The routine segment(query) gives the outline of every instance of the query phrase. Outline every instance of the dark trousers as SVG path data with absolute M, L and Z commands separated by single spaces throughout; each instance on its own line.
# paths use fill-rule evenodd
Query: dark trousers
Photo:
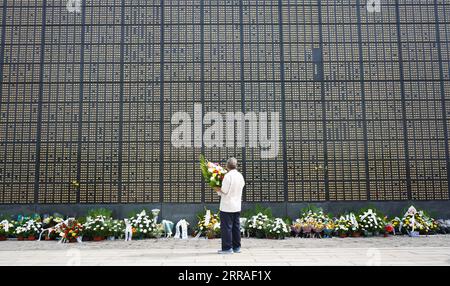
M 220 222 L 221 232 L 222 250 L 227 250 L 239 248 L 241 247 L 240 223 L 240 212 L 233 213 L 223 212 L 221 210 L 220 215 L 221 224 Z

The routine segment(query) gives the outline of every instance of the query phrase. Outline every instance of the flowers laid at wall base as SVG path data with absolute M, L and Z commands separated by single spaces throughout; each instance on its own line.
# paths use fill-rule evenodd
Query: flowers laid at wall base
M 269 238 L 283 239 L 287 236 L 289 235 L 290 231 L 286 223 L 283 219 L 279 218 L 275 218 L 268 221 L 265 225 L 265 229 L 266 237 Z
M 347 218 L 344 216 L 342 216 L 335 220 L 334 225 L 335 223 L 335 232 L 341 237 L 347 237 L 349 233 L 352 226 L 352 222 Z
M 61 242 L 65 243 L 68 242 L 74 242 L 78 240 L 82 234 L 83 230 L 83 227 L 77 220 L 73 219 L 68 219 L 67 222 L 62 222 L 58 228 L 56 232 L 58 232 L 60 237 L 61 237 Z
M 291 227 L 292 232 L 296 237 L 298 236 L 310 238 L 317 237 L 322 237 L 324 234 L 324 230 L 327 234 L 325 235 L 331 235 L 331 233 L 334 229 L 329 230 L 331 231 L 326 230 L 327 224 L 331 219 L 329 216 L 325 215 L 322 209 L 309 206 L 307 209 L 303 210 L 299 218 L 294 221 Z
M 387 223 L 389 224 L 386 224 L 384 231 L 384 235 L 387 236 L 391 235 L 389 234 L 394 234 L 395 236 L 395 228 L 391 225 L 393 224 Z
M 349 235 L 351 235 L 353 237 L 359 237 L 361 234 L 361 229 L 360 222 L 357 217 L 353 212 L 351 212 L 345 216 L 346 219 L 350 221 L 351 224 L 349 230 Z
M 359 224 L 361 229 L 366 236 L 371 236 L 380 234 L 384 229 L 386 223 L 383 217 L 378 214 L 376 210 L 369 208 L 361 213 L 358 218 L 359 218 Z
M 105 239 L 110 233 L 109 224 L 110 218 L 108 218 L 102 215 L 97 216 L 93 218 L 88 216 L 86 223 L 85 222 L 83 226 L 84 230 L 83 233 L 83 237 L 94 240 L 95 241 L 99 241 Z
M 145 209 L 136 215 L 128 219 L 131 223 L 133 234 L 133 238 L 139 239 L 148 238 L 158 238 L 162 236 L 164 229 L 162 225 L 155 222 L 153 218 L 147 215 Z
M 44 239 L 47 240 L 53 240 L 58 238 L 59 233 L 56 231 L 49 231 L 53 228 L 64 221 L 64 217 L 59 214 L 55 214 L 51 216 L 45 216 L 43 220 L 42 221 L 42 228 L 44 229 L 48 229 L 50 230 L 45 232 L 45 236 Z
M 250 236 L 253 237 L 261 238 L 265 238 L 266 236 L 265 229 L 266 225 L 270 220 L 268 216 L 261 213 L 257 213 L 259 214 L 253 216 L 247 221 L 247 225 L 246 227 Z
M 63 222 L 64 221 L 64 217 L 62 215 L 56 214 L 52 216 L 47 216 L 42 220 L 42 224 L 43 228 L 46 228 L 53 227 L 59 223 Z
M 40 221 L 33 219 L 23 220 L 15 229 L 15 235 L 19 238 L 23 240 L 23 239 L 34 240 L 38 237 L 39 234 L 42 229 L 42 224 Z
M 3 241 L 7 239 L 11 233 L 12 229 L 12 226 L 11 226 L 9 221 L 5 219 L 5 220 L 0 221 L 0 241 Z
M 109 232 L 108 236 L 111 238 L 118 239 L 120 239 L 124 237 L 125 229 L 125 224 L 123 220 L 111 220 L 109 223 Z
M 333 220 L 329 220 L 325 225 L 323 231 L 323 237 L 327 238 L 331 238 L 333 236 L 335 229 L 335 224 Z
M 214 213 L 210 210 L 206 209 L 204 213 L 198 215 L 198 222 L 194 231 L 194 236 L 198 237 L 203 236 L 211 239 L 214 238 L 220 237 L 220 219 L 218 213 Z
M 415 207 L 411 206 L 408 210 L 404 215 L 399 224 L 399 231 L 403 233 L 407 234 L 411 236 L 417 236 L 421 234 L 432 234 L 436 233 L 439 228 L 438 223 L 432 218 L 425 214 L 423 210 L 417 211 Z
M 295 237 L 330 237 L 337 235 L 341 237 L 354 236 L 359 236 L 358 231 L 367 235 L 385 234 L 385 236 L 406 234 L 412 236 L 450 233 L 450 220 L 442 219 L 436 220 L 422 210 L 417 210 L 413 205 L 402 216 L 393 218 L 389 220 L 373 208 L 367 208 L 358 215 L 352 212 L 333 218 L 325 213 L 319 208 L 308 207 L 308 209 L 302 211 L 300 217 L 291 224 L 280 218 L 274 218 L 270 209 L 256 206 L 255 209 L 243 211 L 242 224 L 242 233 L 247 233 L 250 237 L 280 239 L 287 237 L 291 234 Z M 82 238 L 86 240 L 113 238 L 124 238 L 126 225 L 123 220 L 112 219 L 112 211 L 106 209 L 90 210 L 88 217 L 71 218 L 64 220 L 64 216 L 55 214 L 51 216 L 44 215 L 43 219 L 37 214 L 27 216 L 19 215 L 8 218 L 1 215 L 0 224 L 0 241 L 11 238 L 21 240 L 34 240 L 47 230 L 52 229 L 51 234 L 52 238 L 66 242 L 71 242 Z M 158 224 L 155 218 L 144 210 L 132 216 L 128 219 L 130 230 L 133 234 L 133 239 L 160 238 L 164 232 L 163 224 Z M 219 215 L 206 210 L 198 216 L 198 222 L 194 230 L 194 235 L 205 236 L 211 238 L 220 236 L 220 222 Z

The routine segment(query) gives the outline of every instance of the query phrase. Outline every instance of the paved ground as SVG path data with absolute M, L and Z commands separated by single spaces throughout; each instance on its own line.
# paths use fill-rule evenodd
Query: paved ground
M 59 244 L 53 241 L 0 241 L 0 265 L 182 265 L 232 265 L 236 266 L 247 265 L 450 265 L 450 235 L 427 236 L 412 238 L 403 236 L 385 238 L 381 237 L 373 238 L 354 238 L 310 239 L 292 238 L 281 240 L 243 239 L 243 253 L 230 255 L 219 255 L 215 253 L 220 246 L 220 240 L 216 239 L 212 240 L 190 238 L 189 240 L 161 239 L 155 240 L 87 242 L 80 244 Z

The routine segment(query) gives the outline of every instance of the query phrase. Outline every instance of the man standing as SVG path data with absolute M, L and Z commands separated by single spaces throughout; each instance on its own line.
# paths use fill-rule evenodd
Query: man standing
M 220 210 L 222 249 L 217 253 L 222 254 L 240 253 L 241 242 L 240 229 L 240 213 L 241 209 L 242 193 L 245 183 L 244 179 L 241 173 L 237 171 L 237 158 L 231 158 L 227 161 L 227 165 L 226 167 L 228 171 L 223 180 L 221 188 L 216 188 L 217 193 L 221 197 L 220 202 Z

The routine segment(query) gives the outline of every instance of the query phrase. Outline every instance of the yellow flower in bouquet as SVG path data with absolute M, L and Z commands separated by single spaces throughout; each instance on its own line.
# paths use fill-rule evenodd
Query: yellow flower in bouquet
M 314 222 L 313 224 L 313 228 L 314 232 L 318 233 L 322 232 L 324 228 L 324 224 L 320 222 Z
M 400 224 L 400 220 L 399 219 L 395 219 L 391 221 L 391 225 L 395 228 L 397 228 Z
M 227 173 L 227 170 L 222 167 L 218 164 L 210 162 L 202 155 L 201 154 L 200 161 L 200 165 L 202 173 L 203 178 L 205 179 L 206 183 L 208 183 L 211 188 L 221 187 L 222 186 L 222 182 L 226 173 Z
M 195 231 L 195 233 L 209 237 L 217 236 L 220 230 L 220 224 L 219 215 L 211 212 L 211 211 L 205 209 L 205 213 L 198 216 L 199 221 L 198 219 L 197 227 Z
M 301 228 L 303 225 L 303 223 L 301 222 L 295 222 L 293 225 L 296 227 Z
M 333 221 L 331 219 L 330 222 L 329 220 L 325 226 L 325 228 L 330 230 L 335 228 L 335 225 Z

